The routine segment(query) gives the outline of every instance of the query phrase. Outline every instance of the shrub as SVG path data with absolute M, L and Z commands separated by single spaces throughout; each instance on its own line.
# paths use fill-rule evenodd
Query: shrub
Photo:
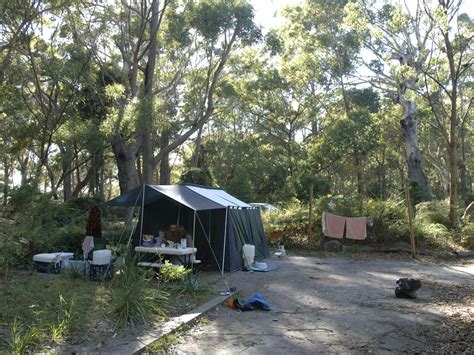
M 445 226 L 449 227 L 450 225 L 448 218 L 449 205 L 447 200 L 442 200 L 438 201 L 434 201 L 424 202 L 420 203 L 415 206 L 415 221 L 419 224 L 441 224 Z
M 167 299 L 167 293 L 158 288 L 153 285 L 153 271 L 142 269 L 136 265 L 136 258 L 128 256 L 113 281 L 112 294 L 111 312 L 115 322 L 115 329 L 122 329 L 129 325 L 141 324 L 146 322 L 152 315 L 165 316 L 164 306 Z
M 179 266 L 173 265 L 170 261 L 166 260 L 164 264 L 166 265 L 160 269 L 160 279 L 164 282 L 166 282 L 178 280 L 185 280 L 186 276 L 192 271 L 190 269 L 186 269 L 185 267 L 181 265 Z
M 403 200 L 390 199 L 385 201 L 371 199 L 366 202 L 364 214 L 373 219 L 372 236 L 373 240 L 379 242 L 386 242 L 390 240 L 396 240 L 402 238 L 408 238 L 409 236 L 407 214 L 405 204 Z
M 37 327 L 29 327 L 19 322 L 15 319 L 11 327 L 10 332 L 10 336 L 2 341 L 7 345 L 7 352 L 14 354 L 24 354 L 31 353 L 39 344 L 42 333 L 41 329 Z

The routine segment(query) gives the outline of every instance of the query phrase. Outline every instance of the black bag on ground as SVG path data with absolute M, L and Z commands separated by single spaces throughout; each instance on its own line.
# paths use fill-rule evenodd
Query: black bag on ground
M 401 298 L 416 298 L 417 296 L 416 291 L 421 288 L 421 282 L 419 279 L 407 278 L 401 278 L 396 281 L 397 286 L 398 285 L 395 289 L 395 293 L 396 297 Z

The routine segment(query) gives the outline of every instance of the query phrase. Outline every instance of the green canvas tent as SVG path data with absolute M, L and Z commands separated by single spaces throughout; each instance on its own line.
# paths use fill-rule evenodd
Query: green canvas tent
M 192 185 L 145 185 L 136 188 L 106 203 L 111 206 L 122 206 L 126 207 L 143 206 L 133 239 L 133 246 L 141 245 L 141 235 L 146 234 L 157 235 L 160 227 L 176 224 L 184 226 L 192 235 L 194 240 L 194 245 L 198 250 L 196 257 L 206 265 L 210 265 L 222 271 L 233 271 L 240 270 L 244 266 L 243 249 L 244 244 L 255 244 L 255 260 L 261 260 L 270 256 L 259 209 L 251 206 L 238 199 L 221 189 Z

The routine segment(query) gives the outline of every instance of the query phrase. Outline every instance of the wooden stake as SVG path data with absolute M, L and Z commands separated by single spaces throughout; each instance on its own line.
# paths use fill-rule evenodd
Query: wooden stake
M 314 186 L 312 182 L 309 187 L 309 212 L 308 235 L 308 249 L 312 248 L 311 247 L 312 224 L 313 206 L 313 194 Z

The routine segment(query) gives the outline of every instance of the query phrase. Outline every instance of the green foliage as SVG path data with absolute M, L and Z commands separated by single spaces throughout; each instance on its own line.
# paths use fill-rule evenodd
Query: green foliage
M 6 346 L 9 353 L 23 355 L 29 353 L 38 346 L 39 340 L 41 337 L 41 330 L 37 327 L 30 327 L 21 323 L 15 318 L 11 327 L 10 332 L 10 336 L 6 339 L 2 339 Z
M 366 215 L 373 219 L 373 233 L 375 241 L 381 242 L 396 241 L 401 239 L 408 240 L 409 236 L 407 211 L 403 200 L 390 199 L 386 201 L 378 200 L 368 200 L 365 207 Z
M 458 234 L 458 237 L 462 246 L 471 250 L 473 250 L 474 248 L 474 223 L 468 223 L 461 228 Z
M 212 186 L 212 177 L 208 169 L 194 167 L 187 170 L 181 175 L 180 182 L 181 184 L 190 183 L 197 184 L 205 186 Z
M 307 206 L 301 204 L 296 199 L 283 208 L 277 211 L 272 211 L 262 214 L 262 219 L 266 233 L 268 234 L 274 231 L 283 231 L 284 233 L 285 245 L 289 247 L 297 245 L 301 245 L 306 242 L 307 237 L 308 215 L 308 211 Z M 313 228 L 317 236 L 318 234 L 318 230 Z M 315 225 L 319 222 L 315 221 Z
M 416 206 L 415 222 L 422 224 L 440 224 L 449 228 L 450 224 L 447 216 L 449 208 L 449 202 L 446 200 L 441 200 L 439 201 L 433 201 L 418 203 Z
M 253 184 L 251 180 L 251 176 L 244 166 L 238 165 L 235 169 L 234 173 L 231 179 L 228 183 L 226 187 L 229 193 L 230 193 L 245 201 L 253 201 L 254 191 Z
M 10 273 L 9 278 L 3 278 L 0 288 L 1 295 L 0 302 L 0 322 L 1 326 L 14 324 L 15 328 L 8 337 L 8 349 L 15 343 L 15 347 L 26 349 L 27 354 L 44 349 L 44 347 L 67 341 L 76 343 L 87 339 L 90 327 L 95 328 L 99 319 L 104 317 L 104 311 L 109 304 L 109 299 L 105 288 L 99 283 L 83 279 L 72 279 L 64 277 L 46 277 L 52 275 L 41 275 L 23 272 Z M 0 352 L 7 349 L 0 347 Z
M 208 41 L 215 42 L 219 36 L 233 28 L 236 32 L 237 38 L 248 44 L 258 40 L 261 36 L 261 32 L 252 21 L 254 16 L 252 6 L 244 0 L 203 0 L 193 5 L 189 14 L 191 26 L 197 29 L 202 36 Z
M 122 329 L 129 325 L 143 324 L 153 316 L 165 317 L 165 312 L 164 308 L 168 294 L 153 284 L 155 280 L 152 271 L 141 269 L 136 264 L 136 258 L 128 256 L 113 281 L 113 286 L 111 292 L 111 314 L 115 321 L 115 330 Z
M 173 265 L 170 261 L 166 260 L 165 259 L 164 265 L 165 266 L 160 268 L 160 278 L 163 282 L 167 282 L 179 280 L 183 281 L 186 277 L 191 271 L 192 270 L 188 269 L 181 265 L 177 266 L 178 265 Z
M 49 326 L 50 330 L 51 339 L 55 344 L 59 344 L 63 343 L 66 337 L 72 329 L 73 315 L 73 310 L 75 302 L 74 296 L 68 303 L 60 293 L 59 297 L 60 303 L 60 312 L 57 323 L 54 323 Z

